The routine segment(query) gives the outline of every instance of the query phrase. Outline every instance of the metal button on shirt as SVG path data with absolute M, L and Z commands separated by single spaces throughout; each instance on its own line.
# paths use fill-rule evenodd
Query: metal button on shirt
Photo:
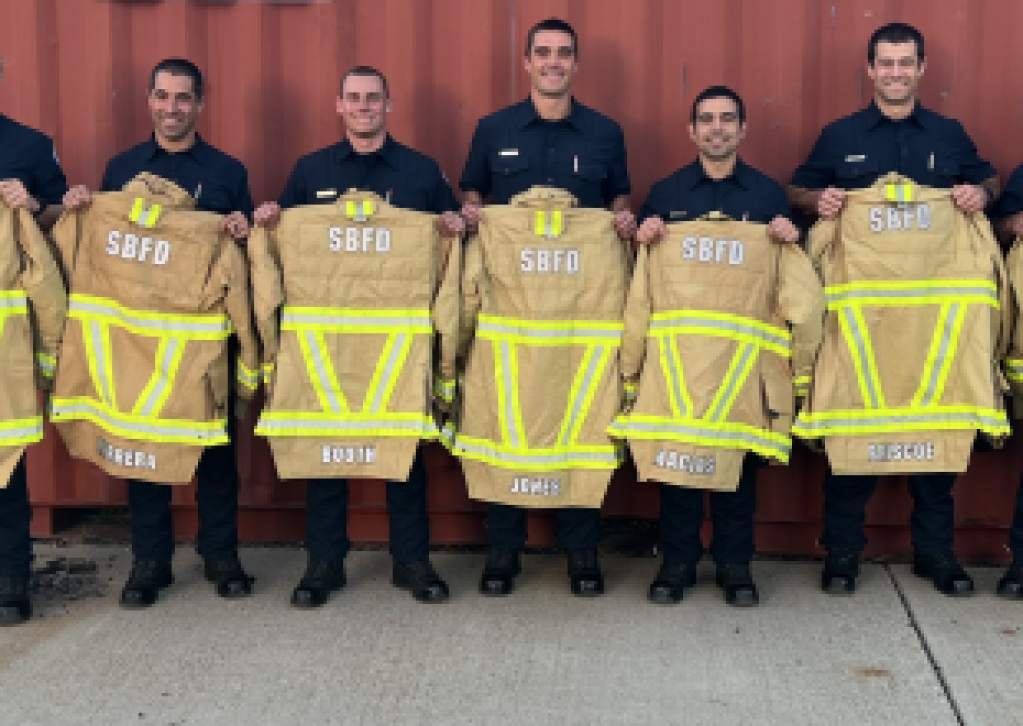
M 16 179 L 22 182 L 29 194 L 44 206 L 60 203 L 68 188 L 65 176 L 58 162 L 53 143 L 46 135 L 0 114 L 0 179 Z
M 858 189 L 870 186 L 879 178 L 893 170 L 920 184 L 937 188 L 948 188 L 957 183 L 977 184 L 997 174 L 994 167 L 978 156 L 976 148 L 960 123 L 923 108 L 918 104 L 907 118 L 898 121 L 887 117 L 872 103 L 867 108 L 827 125 L 820 135 L 807 161 L 794 172 L 791 183 L 796 186 L 811 189 L 821 189 L 831 186 L 846 189 Z

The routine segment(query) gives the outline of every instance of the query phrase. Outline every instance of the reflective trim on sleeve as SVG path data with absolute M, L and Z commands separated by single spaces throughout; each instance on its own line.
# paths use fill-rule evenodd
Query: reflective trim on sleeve
M 259 369 L 251 369 L 246 366 L 240 357 L 236 360 L 237 376 L 237 381 L 248 390 L 254 391 L 258 388 L 260 380 Z
M 34 416 L 28 418 L 0 421 L 0 446 L 17 446 L 35 443 L 43 439 L 43 416 Z
M 1023 359 L 1007 358 L 1004 361 L 1006 376 L 1011 382 L 1023 382 Z
M 50 377 L 54 374 L 56 366 L 56 359 L 52 356 L 40 352 L 36 354 L 37 366 L 45 376 Z
M 810 386 L 812 382 L 812 376 L 796 376 L 793 380 L 795 395 L 800 396 L 804 396 L 808 394 Z

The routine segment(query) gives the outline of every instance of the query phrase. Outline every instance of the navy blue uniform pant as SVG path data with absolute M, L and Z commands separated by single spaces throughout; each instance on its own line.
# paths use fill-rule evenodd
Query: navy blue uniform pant
M 390 534 L 390 551 L 395 560 L 402 562 L 422 561 L 429 558 L 429 519 L 427 497 L 428 480 L 420 449 L 416 455 L 407 481 L 389 481 L 385 484 Z M 350 497 L 347 479 L 309 479 L 307 485 L 306 526 L 306 547 L 311 560 L 324 561 L 335 561 L 345 558 L 350 548 L 350 541 L 347 534 L 347 508 Z
M 0 489 L 0 577 L 21 577 L 29 574 L 32 556 L 31 552 L 30 523 L 32 514 L 28 494 L 26 462 L 24 454 L 15 468 L 6 487 Z
M 754 518 L 757 501 L 757 473 L 766 463 L 761 457 L 750 454 L 745 457 L 738 485 L 736 491 L 711 491 L 709 495 L 713 533 L 710 553 L 717 564 L 748 563 L 755 552 L 754 535 Z M 662 483 L 660 487 L 660 544 L 665 563 L 696 564 L 701 558 L 704 551 L 700 533 L 704 518 L 705 490 Z
M 867 540 L 863 531 L 866 504 L 876 487 L 878 477 L 874 475 L 835 475 L 829 468 L 824 481 L 824 505 L 822 546 L 829 552 L 860 552 L 866 547 Z M 909 474 L 909 489 L 914 502 L 910 525 L 913 548 L 919 553 L 951 552 L 953 542 L 954 508 L 952 489 L 957 477 L 954 473 Z
M 197 468 L 196 498 L 199 522 L 196 549 L 203 558 L 220 559 L 234 557 L 238 544 L 238 502 L 240 482 L 236 464 L 234 441 L 227 444 L 205 449 Z M 128 497 L 133 556 L 135 560 L 170 561 L 174 550 L 173 528 L 170 508 L 173 485 L 137 480 L 128 480 Z
M 1020 485 L 1017 491 L 1015 511 L 1013 520 L 1009 536 L 1009 547 L 1016 559 L 1023 559 L 1023 481 L 1022 479 Z
M 597 548 L 601 531 L 601 518 L 599 509 L 582 508 L 562 508 L 556 510 L 557 537 L 563 550 L 593 550 Z M 527 538 L 527 522 L 528 510 L 525 508 L 501 504 L 490 504 L 487 509 L 486 528 L 488 544 L 493 548 L 503 549 L 522 550 L 525 546 Z

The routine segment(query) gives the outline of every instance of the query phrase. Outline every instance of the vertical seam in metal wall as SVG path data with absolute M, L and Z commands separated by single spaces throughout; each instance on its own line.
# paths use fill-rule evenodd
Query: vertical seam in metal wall
M 510 88 L 509 103 L 513 105 L 517 96 L 516 85 L 517 76 L 516 59 L 516 0 L 510 0 L 509 4 L 510 18 Z

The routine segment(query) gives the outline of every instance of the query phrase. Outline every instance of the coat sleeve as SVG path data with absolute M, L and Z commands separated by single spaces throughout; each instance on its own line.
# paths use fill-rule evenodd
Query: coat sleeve
M 223 238 L 220 262 L 226 284 L 225 306 L 239 344 L 239 349 L 234 387 L 238 397 L 245 402 L 249 401 L 254 397 L 259 384 L 259 348 L 252 318 L 252 309 L 247 266 L 244 254 L 230 238 Z M 244 411 L 240 410 L 235 413 L 241 419 L 244 415 Z
M 460 236 L 442 239 L 444 252 L 438 287 L 433 301 L 432 318 L 436 335 L 437 361 L 434 380 L 434 399 L 440 411 L 449 412 L 454 404 L 457 382 L 457 359 L 461 310 L 461 298 L 460 294 L 462 267 L 462 242 Z
M 833 249 L 839 230 L 838 220 L 827 220 L 821 219 L 816 222 L 810 230 L 808 240 L 808 252 L 810 260 L 820 279 L 824 279 L 823 268 Z
M 461 303 L 457 355 L 463 366 L 473 342 L 477 319 L 481 306 L 485 272 L 484 267 L 482 244 L 477 235 L 469 238 L 463 253 L 463 268 L 461 284 Z
M 64 211 L 50 232 L 50 238 L 53 242 L 54 257 L 64 281 L 65 289 L 70 289 L 70 281 L 76 266 L 77 250 L 87 210 Z
M 62 276 L 48 244 L 27 210 L 20 209 L 16 215 L 17 236 L 22 258 L 21 280 L 30 304 L 30 312 L 34 338 L 37 367 L 37 380 L 39 387 L 47 390 L 51 388 L 68 305 L 68 299 Z
M 822 286 L 808 257 L 795 245 L 782 245 L 779 251 L 779 271 L 777 305 L 779 314 L 790 324 L 793 339 L 792 352 L 793 383 L 796 397 L 805 396 L 808 392 L 816 359 L 823 337 L 823 322 L 825 310 L 825 297 Z
M 635 267 L 627 296 L 624 314 L 624 328 L 621 352 L 622 373 L 627 404 L 634 401 L 638 393 L 638 386 L 644 363 L 646 348 L 646 340 L 652 309 L 650 298 L 649 274 L 651 253 L 649 247 L 644 245 L 638 253 Z
M 1010 294 L 1007 306 L 1009 319 L 1014 323 L 1008 338 L 1008 350 L 1004 360 L 1005 371 L 1013 398 L 1013 418 L 1023 418 L 1023 327 L 1020 320 L 1020 313 L 1023 306 L 1023 243 L 1018 237 L 1010 252 L 1006 263 L 1008 284 Z
M 284 302 L 282 271 L 279 256 L 276 233 L 257 225 L 249 238 L 247 246 L 252 282 L 252 297 L 255 322 L 262 345 L 262 354 L 261 369 L 267 397 L 271 396 L 274 371 L 279 350 L 280 332 L 279 324 L 280 318 L 279 312 Z

